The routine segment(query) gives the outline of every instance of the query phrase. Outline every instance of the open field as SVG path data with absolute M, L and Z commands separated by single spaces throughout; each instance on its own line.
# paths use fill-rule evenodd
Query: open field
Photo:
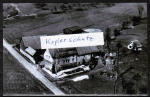
M 138 16 L 138 8 L 137 10 L 138 5 L 143 5 L 144 9 L 143 14 L 143 19 L 139 25 L 135 25 L 133 29 L 126 29 L 122 30 L 122 34 L 116 37 L 114 41 L 113 40 L 114 44 L 110 44 L 111 50 L 115 51 L 116 53 L 117 49 L 115 40 L 119 40 L 123 46 L 127 47 L 128 44 L 133 40 L 139 40 L 140 42 L 143 46 L 143 51 L 138 53 L 139 54 L 133 54 L 128 50 L 126 55 L 124 58 L 121 51 L 120 52 L 120 61 L 124 63 L 120 64 L 119 65 L 119 73 L 121 74 L 120 79 L 118 79 L 118 85 L 117 83 L 118 90 L 118 94 L 147 94 L 147 72 L 148 74 L 147 67 L 147 24 L 147 4 L 145 3 L 118 3 L 114 6 L 108 7 L 105 6 L 96 8 L 94 7 L 89 7 L 89 9 L 84 11 L 69 11 L 65 13 L 56 14 L 52 14 L 48 9 L 48 11 L 44 10 L 40 10 L 35 8 L 30 4 L 29 3 L 27 9 L 24 4 L 19 4 L 20 8 L 21 7 L 24 14 L 29 14 L 28 9 L 32 8 L 31 12 L 34 13 L 41 14 L 36 18 L 24 18 L 16 19 L 8 21 L 4 21 L 4 26 L 5 24 L 6 28 L 3 28 L 3 36 L 9 43 L 14 44 L 18 44 L 20 41 L 21 37 L 27 36 L 42 35 L 54 35 L 58 34 L 63 33 L 63 29 L 68 27 L 75 26 L 79 26 L 82 28 L 93 28 L 100 29 L 104 32 L 107 27 L 109 27 L 113 29 L 120 23 L 128 17 L 131 16 Z M 70 94 L 114 94 L 114 80 L 97 79 L 99 78 L 95 79 L 93 79 L 78 81 L 80 82 L 67 81 L 57 85 L 62 88 L 66 89 L 66 92 Z M 14 59 L 10 57 L 6 50 L 4 48 L 4 63 L 4 71 L 4 76 L 8 76 L 8 72 L 6 73 L 7 70 L 16 69 L 19 75 L 22 74 L 18 69 L 11 66 L 7 66 L 7 64 L 13 62 L 14 66 L 15 65 L 19 64 L 17 62 L 13 61 Z M 134 78 L 135 74 L 140 74 L 139 80 Z M 39 94 L 44 92 L 44 91 L 46 90 L 41 88 L 41 92 L 39 88 Z M 29 89 L 25 91 L 35 93 L 34 88 L 33 91 Z M 31 78 L 30 78 L 29 82 L 30 81 L 32 82 L 31 86 L 35 84 Z M 7 86 L 7 81 L 11 80 L 6 77 L 5 81 Z M 133 67 L 127 71 L 126 71 L 129 67 Z M 49 93 L 51 92 L 47 91 L 44 93 Z M 45 13 L 47 14 L 45 15 L 41 15 Z M 10 62 L 5 60 L 8 60 L 9 58 Z M 129 65 L 129 61 L 133 61 L 130 63 Z M 3 91 L 7 93 L 9 91 Z M 24 80 L 26 85 L 27 82 Z M 123 74 L 120 73 L 126 72 Z M 54 4 L 52 8 L 55 6 Z M 130 90 L 131 92 L 127 91 Z M 84 73 L 87 74 L 89 73 Z
M 5 38 L 9 40 L 13 43 L 18 43 L 21 37 L 25 36 L 42 35 L 55 35 L 61 33 L 64 28 L 77 25 L 84 28 L 88 27 L 101 29 L 103 31 L 105 31 L 106 27 L 116 24 L 123 21 L 126 18 L 131 14 L 132 15 L 138 15 L 138 12 L 136 6 L 140 4 L 134 3 L 130 3 L 132 4 L 127 4 L 125 7 L 124 4 L 116 4 L 116 6 L 100 8 L 89 9 L 88 11 L 78 11 L 69 13 L 55 14 L 49 14 L 45 16 L 40 17 L 36 19 L 35 18 L 17 19 L 16 19 L 9 21 L 4 22 L 4 24 L 6 27 L 7 28 L 3 29 L 4 35 Z M 144 18 L 147 14 L 146 15 L 143 11 L 143 16 Z M 117 8 L 121 9 L 120 11 L 116 10 Z M 127 6 L 129 7 L 126 7 Z M 120 7 L 122 8 L 119 8 Z
M 3 71 L 4 69 L 3 74 L 3 93 L 4 95 L 11 94 L 54 94 L 49 90 L 42 84 L 29 73 L 22 67 L 21 68 L 20 62 L 19 64 L 15 58 L 13 58 L 13 57 L 4 47 L 3 50 Z

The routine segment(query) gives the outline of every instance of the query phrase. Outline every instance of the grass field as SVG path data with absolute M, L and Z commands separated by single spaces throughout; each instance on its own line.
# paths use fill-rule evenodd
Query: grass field
M 49 90 L 41 83 L 36 79 L 26 70 L 24 69 L 26 68 L 21 67 L 20 62 L 19 64 L 15 58 L 13 58 L 13 57 L 4 47 L 3 49 L 3 93 L 4 95 L 11 94 L 49 94 L 53 95 L 53 93 Z

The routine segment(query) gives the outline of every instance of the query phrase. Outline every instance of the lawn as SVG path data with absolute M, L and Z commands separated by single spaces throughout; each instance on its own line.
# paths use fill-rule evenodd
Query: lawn
M 94 94 L 99 95 L 106 94 L 104 95 L 109 94 L 114 94 L 114 80 L 108 80 L 104 78 L 105 79 L 101 78 L 103 79 L 97 78 L 93 79 L 85 79 L 81 81 L 75 82 L 71 81 L 67 81 L 59 85 L 60 88 L 65 90 L 70 94 L 88 94 L 86 95 L 92 94 L 92 95 Z M 68 89 L 69 87 L 69 91 L 67 91 Z

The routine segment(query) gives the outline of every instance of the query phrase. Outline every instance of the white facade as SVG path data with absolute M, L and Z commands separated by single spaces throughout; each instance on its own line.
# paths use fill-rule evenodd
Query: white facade
M 84 58 L 85 62 L 87 62 L 91 59 L 91 55 L 90 54 L 88 55 L 84 55 L 80 56 L 74 55 L 71 56 L 58 59 L 53 59 L 48 49 L 47 49 L 44 54 L 44 59 L 48 61 L 47 65 L 46 63 L 45 66 L 45 67 L 51 70 L 52 68 L 53 63 L 55 65 L 56 65 L 57 70 L 61 70 L 62 65 L 68 64 L 68 65 L 73 63 L 82 64 Z
M 87 62 L 91 59 L 91 55 L 84 55 L 82 56 L 77 56 L 77 63 L 80 63 L 80 65 L 83 61 L 84 58 L 85 62 Z
M 54 61 L 48 49 L 47 48 L 44 54 L 44 59 L 50 62 L 54 62 Z
M 52 66 L 54 61 L 48 49 L 47 48 L 44 54 L 44 59 L 49 62 L 45 62 L 44 66 L 45 65 L 46 66 L 44 67 L 50 70 L 52 69 Z

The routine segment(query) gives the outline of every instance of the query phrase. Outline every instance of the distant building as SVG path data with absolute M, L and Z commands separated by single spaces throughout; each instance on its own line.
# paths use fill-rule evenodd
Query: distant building
M 73 27 L 70 27 L 63 29 L 63 33 L 66 34 L 72 34 L 83 33 L 84 32 L 80 27 L 76 26 L 71 26 Z

